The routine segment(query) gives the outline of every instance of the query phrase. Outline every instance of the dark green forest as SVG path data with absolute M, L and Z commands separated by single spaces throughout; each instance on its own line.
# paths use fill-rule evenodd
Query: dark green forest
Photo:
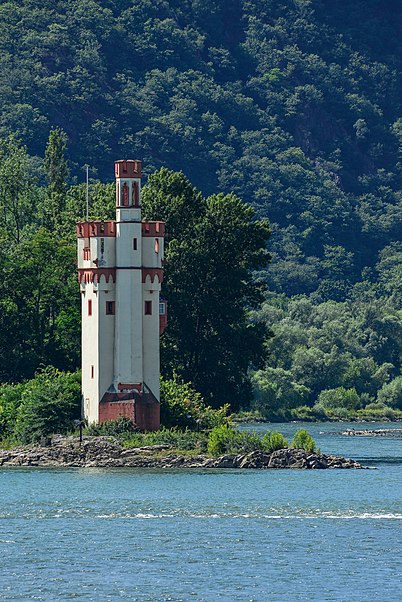
M 229 402 L 234 409 L 252 407 L 271 417 L 344 417 L 355 411 L 393 417 L 402 406 L 402 333 L 401 62 L 402 4 L 394 0 L 138 0 L 90 1 L 76 0 L 0 1 L 0 275 L 0 380 L 7 384 L 31 378 L 41 365 L 74 372 L 79 366 L 80 309 L 75 270 L 74 221 L 84 216 L 83 164 L 91 165 L 91 217 L 108 217 L 113 201 L 113 161 L 124 157 L 142 159 L 148 184 L 143 197 L 146 218 L 166 218 L 169 228 L 166 292 L 173 313 L 163 344 L 163 370 L 192 382 L 212 405 Z M 238 288 L 223 287 L 228 314 L 222 313 L 210 291 L 232 259 Z M 208 248 L 205 269 L 190 286 L 183 267 L 203 264 L 202 248 Z M 205 302 L 214 318 L 205 320 L 195 349 L 193 327 Z M 179 227 L 187 214 L 198 235 Z M 270 223 L 269 261 L 263 248 L 268 237 L 267 219 Z M 188 335 L 180 327 L 183 315 L 190 320 Z M 216 267 L 214 257 L 222 255 L 222 244 L 228 251 Z M 213 224 L 219 224 L 221 238 L 215 241 Z M 229 223 L 234 224 L 237 236 L 230 237 Z

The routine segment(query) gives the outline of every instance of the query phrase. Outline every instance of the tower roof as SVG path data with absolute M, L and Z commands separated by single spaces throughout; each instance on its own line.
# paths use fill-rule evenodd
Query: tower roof
M 141 161 L 135 160 L 125 159 L 127 160 L 120 160 L 115 162 L 115 174 L 116 178 L 141 178 Z

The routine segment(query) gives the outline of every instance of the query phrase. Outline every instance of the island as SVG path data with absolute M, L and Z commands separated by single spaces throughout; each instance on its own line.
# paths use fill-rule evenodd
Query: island
M 366 468 L 358 462 L 352 459 L 294 448 L 282 448 L 269 453 L 259 450 L 238 454 L 224 454 L 217 457 L 180 453 L 170 445 L 155 445 L 125 449 L 114 437 L 86 437 L 81 443 L 79 437 L 55 435 L 42 444 L 20 446 L 7 450 L 0 450 L 0 466 L 5 467 L 27 466 L 38 467 L 154 468 L 167 469 L 177 468 L 196 469 L 359 469 Z

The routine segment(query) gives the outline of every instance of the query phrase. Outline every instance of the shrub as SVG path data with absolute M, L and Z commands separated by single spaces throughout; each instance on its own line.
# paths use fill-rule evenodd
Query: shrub
M 131 420 L 127 417 L 122 416 L 115 420 L 111 420 L 101 424 L 91 424 L 85 429 L 85 433 L 90 436 L 111 436 L 119 438 L 123 438 L 130 435 L 135 431 L 134 426 Z
M 33 379 L 25 383 L 21 398 L 21 403 L 18 409 L 15 430 L 16 438 L 24 443 L 36 442 L 43 435 L 48 435 L 56 432 L 65 433 L 73 428 L 74 420 L 80 418 L 81 412 L 81 390 L 80 373 L 63 373 L 50 365 L 37 373 Z
M 383 387 L 379 390 L 377 398 L 378 402 L 396 409 L 402 409 L 402 376 L 399 376 L 390 382 L 383 385 Z
M 299 429 L 295 434 L 292 441 L 292 448 L 302 449 L 310 453 L 316 451 L 316 447 L 313 439 L 306 429 Z
M 288 447 L 288 442 L 286 438 L 280 433 L 276 432 L 266 432 L 262 439 L 263 448 L 265 452 L 271 453 L 274 451 Z
M 351 410 L 357 410 L 360 406 L 360 400 L 359 396 L 354 388 L 346 389 L 343 387 L 339 387 L 334 389 L 328 389 L 321 391 L 318 397 L 317 404 L 318 405 L 325 409 L 344 408 Z
M 206 434 L 192 431 L 188 429 L 184 430 L 170 429 L 163 428 L 159 431 L 146 433 L 135 432 L 124 440 L 124 446 L 128 448 L 135 448 L 156 445 L 168 445 L 180 450 L 194 450 L 202 453 L 206 451 L 207 447 L 207 438 Z
M 3 439 L 11 436 L 14 429 L 17 416 L 18 409 L 22 401 L 22 394 L 24 390 L 24 384 L 5 384 L 0 386 L 0 438 Z
M 207 450 L 210 455 L 217 456 L 228 453 L 247 453 L 256 450 L 263 450 L 263 444 L 261 439 L 255 432 L 243 431 L 242 432 L 225 425 L 216 427 L 209 433 Z
M 172 379 L 161 379 L 161 391 L 160 395 L 161 407 L 161 422 L 166 428 L 177 427 L 184 429 L 198 430 L 202 428 L 211 428 L 226 423 L 229 410 L 229 405 L 227 404 L 216 410 L 206 405 L 200 393 L 199 393 L 192 388 L 191 383 L 185 383 L 175 373 Z

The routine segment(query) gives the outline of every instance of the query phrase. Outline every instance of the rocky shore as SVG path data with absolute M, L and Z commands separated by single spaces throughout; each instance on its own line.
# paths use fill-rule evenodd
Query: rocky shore
M 376 429 L 372 430 L 368 429 L 362 429 L 358 430 L 354 429 L 348 429 L 346 430 L 333 433 L 333 434 L 351 436 L 358 436 L 363 437 L 361 436 L 378 437 L 402 437 L 402 429 Z
M 7 450 L 0 450 L 0 466 L 74 467 L 105 467 L 164 468 L 235 468 L 254 469 L 287 468 L 310 469 L 345 468 L 360 469 L 364 467 L 354 460 L 323 454 L 309 453 L 300 449 L 286 449 L 278 450 L 270 454 L 259 451 L 255 451 L 245 454 L 229 454 L 214 458 L 203 455 L 189 456 L 171 451 L 169 445 L 162 445 L 125 449 L 115 439 L 104 437 L 86 437 L 80 446 L 78 437 L 68 437 L 54 436 L 45 446 L 22 446 Z

